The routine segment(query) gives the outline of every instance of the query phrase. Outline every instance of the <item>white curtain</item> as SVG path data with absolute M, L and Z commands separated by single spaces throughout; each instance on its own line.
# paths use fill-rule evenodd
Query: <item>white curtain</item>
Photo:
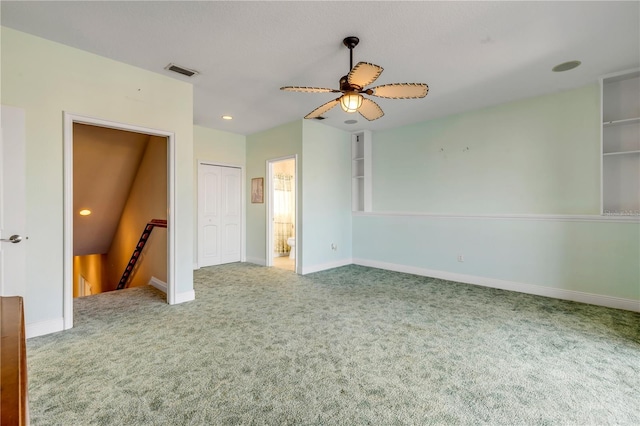
M 274 187 L 274 252 L 277 254 L 287 254 L 291 251 L 286 240 L 294 235 L 295 217 L 295 203 L 293 183 L 293 176 L 284 174 L 275 174 L 273 183 Z

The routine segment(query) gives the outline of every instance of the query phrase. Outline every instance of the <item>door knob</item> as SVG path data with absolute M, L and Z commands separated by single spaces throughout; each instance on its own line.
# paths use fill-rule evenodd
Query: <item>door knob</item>
M 0 241 L 5 242 L 10 242 L 14 244 L 18 243 L 22 241 L 22 237 L 19 235 L 15 234 L 6 239 L 0 239 Z

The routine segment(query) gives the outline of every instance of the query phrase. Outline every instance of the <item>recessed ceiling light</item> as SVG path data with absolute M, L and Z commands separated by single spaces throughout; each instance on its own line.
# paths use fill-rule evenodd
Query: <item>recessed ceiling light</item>
M 553 67 L 552 70 L 554 72 L 562 72 L 570 70 L 575 68 L 581 65 L 581 61 L 575 60 L 571 61 L 570 61 L 559 64 Z
M 353 119 L 348 120 L 344 121 L 345 124 L 356 124 L 357 122 L 357 120 Z
M 221 118 L 225 120 L 232 120 L 233 118 L 232 116 L 228 115 L 223 115 Z
M 87 216 L 91 214 L 92 213 L 91 210 L 87 209 L 82 209 L 84 210 L 80 210 L 79 213 L 82 216 Z

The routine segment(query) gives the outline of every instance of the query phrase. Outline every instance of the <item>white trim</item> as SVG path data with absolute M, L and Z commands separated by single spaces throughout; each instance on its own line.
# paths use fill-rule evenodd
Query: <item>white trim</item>
M 69 329 L 73 327 L 73 228 L 73 124 L 74 120 L 72 115 L 65 112 L 63 116 L 64 117 L 63 132 L 64 144 L 63 161 L 64 165 L 63 192 L 63 299 L 63 329 Z
M 636 73 L 640 73 L 640 67 L 635 67 L 637 68 L 633 68 L 621 71 L 611 73 L 601 76 L 600 79 L 611 79 L 616 77 L 620 77 L 624 76 L 628 74 Z
M 240 165 L 232 163 L 227 163 L 216 161 L 211 161 L 207 160 L 197 159 L 196 161 L 198 166 L 200 164 L 206 165 L 223 167 L 238 168 L 242 169 L 245 167 Z
M 604 152 L 603 126 L 600 124 L 598 129 L 599 135 L 600 149 L 599 153 L 600 153 L 599 169 L 600 175 L 600 213 L 603 214 L 604 212 L 604 156 L 602 155 Z M 602 76 L 599 80 L 599 118 L 601 124 L 603 119 L 604 107 L 603 103 L 604 83 L 604 79 Z
M 148 284 L 165 293 L 167 292 L 167 284 L 163 281 L 153 276 L 149 280 Z
M 177 239 L 176 230 L 177 226 L 176 215 L 176 161 L 177 163 L 175 134 L 172 132 L 165 132 L 164 136 L 167 137 L 168 149 L 168 204 L 167 230 L 168 238 L 167 246 L 168 252 L 167 277 L 167 301 L 170 305 L 175 304 L 177 279 L 176 274 L 177 270 L 176 263 L 176 245 Z
M 549 287 L 470 275 L 454 273 L 411 266 L 357 258 L 352 263 L 359 265 L 405 273 L 482 286 L 553 298 L 573 301 L 631 311 L 640 312 L 640 300 L 628 299 Z
M 264 266 L 269 267 L 273 266 L 273 218 L 272 207 L 273 203 L 272 188 L 273 160 L 266 160 L 266 168 L 263 189 L 263 199 L 265 207 L 266 226 L 265 245 L 265 257 Z
M 247 257 L 246 260 L 246 262 L 259 265 L 262 266 L 266 266 L 266 262 L 265 259 L 254 257 Z
M 123 123 L 105 120 L 93 117 L 70 113 L 65 111 L 63 115 L 64 168 L 63 175 L 64 204 L 63 212 L 63 318 L 65 331 L 73 327 L 73 206 L 73 123 L 79 123 L 102 127 L 117 129 L 133 132 L 158 136 L 167 138 L 168 158 L 168 215 L 167 220 L 168 252 L 167 277 L 168 281 L 167 292 L 167 302 L 171 305 L 176 303 L 176 264 L 175 245 L 177 240 L 175 223 L 176 213 L 175 197 L 176 187 L 176 151 L 175 134 L 172 132 Z
M 349 265 L 353 264 L 353 260 L 349 258 L 350 259 L 344 259 L 336 261 L 302 268 L 302 275 L 304 275 L 317 272 Z
M 369 130 L 364 130 L 362 131 L 364 147 L 364 198 L 364 212 L 371 212 L 373 209 L 373 201 L 372 197 L 373 193 L 373 160 L 372 156 L 373 138 L 372 132 Z
M 197 270 L 200 269 L 200 268 L 197 262 L 194 262 L 193 265 L 193 270 Z
M 41 321 L 33 323 L 26 324 L 26 337 L 27 339 L 44 335 L 65 330 L 64 329 L 64 318 L 56 318 L 58 319 Z
M 454 214 L 438 213 L 416 212 L 384 211 L 372 212 L 358 212 L 354 211 L 351 215 L 358 216 L 408 217 L 406 216 L 427 217 L 437 219 L 478 219 L 501 220 L 518 220 L 541 221 L 557 221 L 582 222 L 630 223 L 635 224 L 640 223 L 640 216 L 604 215 L 562 215 L 540 214 Z
M 302 269 L 302 262 L 299 261 L 300 257 L 302 240 L 300 231 L 302 222 L 299 209 L 301 205 L 299 202 L 300 196 L 299 174 L 298 155 L 295 154 L 266 160 L 266 174 L 267 178 L 265 179 L 263 193 L 266 194 L 265 200 L 266 218 L 266 258 L 264 262 L 259 264 L 269 267 L 273 266 L 273 204 L 273 193 L 272 189 L 273 175 L 273 164 L 279 162 L 293 159 L 295 172 L 294 180 L 295 192 L 295 226 L 294 230 L 295 246 L 295 262 L 294 271 L 300 274 Z
M 179 304 L 195 300 L 195 292 L 194 290 L 190 290 L 190 291 L 179 293 L 176 294 L 175 301 L 173 304 Z

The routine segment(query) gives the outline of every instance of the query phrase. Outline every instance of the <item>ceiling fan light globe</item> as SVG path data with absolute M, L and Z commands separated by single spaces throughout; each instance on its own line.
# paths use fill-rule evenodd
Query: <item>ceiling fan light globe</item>
M 356 112 L 361 106 L 363 101 L 363 96 L 356 92 L 346 92 L 340 99 L 340 103 L 341 107 L 345 112 L 350 113 Z

